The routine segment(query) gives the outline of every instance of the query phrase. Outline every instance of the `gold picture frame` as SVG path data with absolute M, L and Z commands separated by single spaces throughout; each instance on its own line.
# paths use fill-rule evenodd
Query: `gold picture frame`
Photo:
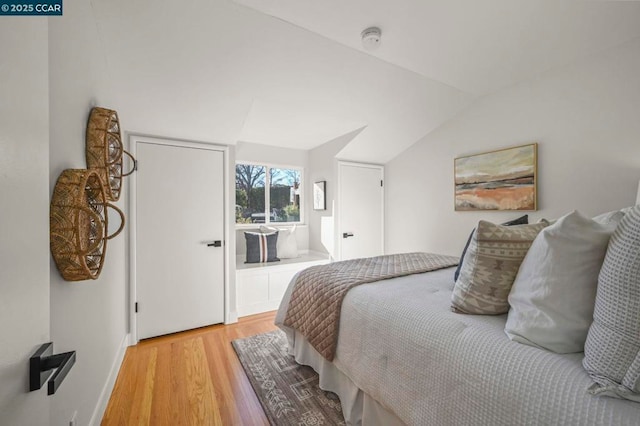
M 524 145 L 455 158 L 454 163 L 454 205 L 455 211 L 513 210 L 528 211 L 537 211 L 537 143 Z

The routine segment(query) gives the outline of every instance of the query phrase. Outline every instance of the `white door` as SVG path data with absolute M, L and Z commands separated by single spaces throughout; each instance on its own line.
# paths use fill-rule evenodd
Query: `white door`
M 224 238 L 224 152 L 206 147 L 184 146 L 143 142 L 137 140 L 135 149 L 139 167 L 136 173 L 135 188 L 135 272 L 137 312 L 137 338 L 142 339 L 224 322 L 224 251 L 222 246 Z
M 339 193 L 338 214 L 339 232 L 338 236 L 341 260 L 382 255 L 384 250 L 383 244 L 384 226 L 383 212 L 384 208 L 383 175 L 383 166 L 364 164 L 339 162 Z
M 50 341 L 50 263 L 49 240 L 49 121 L 50 117 L 47 54 L 47 20 L 33 19 L 3 19 L 0 28 L 0 40 L 5 40 L 2 46 L 2 64 L 0 68 L 0 200 L 0 426 L 31 425 L 46 426 L 50 424 L 50 403 L 55 398 L 47 396 L 47 383 L 40 390 L 29 392 L 29 358 L 41 345 Z M 62 393 L 70 386 L 69 380 L 79 379 L 76 368 L 71 370 L 61 388 Z M 54 353 L 60 353 L 60 342 L 54 342 Z M 54 266 L 51 273 L 57 273 Z

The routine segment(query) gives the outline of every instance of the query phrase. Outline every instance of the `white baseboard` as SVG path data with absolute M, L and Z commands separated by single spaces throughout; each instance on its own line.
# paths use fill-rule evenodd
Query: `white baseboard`
M 89 426 L 98 426 L 101 422 L 109 401 L 112 392 L 126 352 L 126 350 L 129 345 L 130 335 L 126 334 L 121 341 L 120 346 L 113 363 L 107 380 L 103 388 L 91 418 L 89 422 Z
M 256 314 L 271 311 L 277 310 L 280 304 L 280 300 L 273 300 L 271 301 L 261 302 L 245 306 L 238 306 L 238 317 L 242 317 Z
M 228 318 L 226 322 L 225 320 L 225 324 L 233 324 L 238 322 L 238 314 L 236 310 L 230 312 Z

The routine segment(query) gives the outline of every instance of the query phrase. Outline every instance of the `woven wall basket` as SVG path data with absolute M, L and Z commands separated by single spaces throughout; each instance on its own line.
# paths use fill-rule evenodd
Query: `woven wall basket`
M 120 196 L 122 185 L 122 177 L 130 175 L 135 169 L 135 159 L 123 148 L 117 111 L 99 107 L 93 107 L 89 116 L 86 134 L 86 160 L 88 169 L 95 169 L 104 183 L 107 199 L 111 201 L 117 201 Z M 127 155 L 132 160 L 132 168 L 128 173 L 123 173 L 123 154 Z
M 123 229 L 125 222 L 125 217 L 121 210 L 107 201 L 104 186 L 97 171 L 81 169 L 67 169 L 59 177 L 54 188 L 50 209 L 50 243 L 52 255 L 59 271 L 64 279 L 68 281 L 77 281 L 98 278 L 104 262 L 108 240 L 118 235 Z M 113 208 L 120 216 L 121 222 L 119 229 L 111 235 L 107 235 L 108 223 L 107 207 Z

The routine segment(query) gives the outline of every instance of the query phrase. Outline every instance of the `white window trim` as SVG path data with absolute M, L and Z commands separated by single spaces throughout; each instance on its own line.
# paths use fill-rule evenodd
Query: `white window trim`
M 242 165 L 263 166 L 267 168 L 265 175 L 265 206 L 270 206 L 270 179 L 268 171 L 270 168 L 287 169 L 292 169 L 300 171 L 300 222 L 267 222 L 270 216 L 265 211 L 265 223 L 262 224 L 256 223 L 241 224 L 235 223 L 235 215 L 234 217 L 234 221 L 236 229 L 254 229 L 258 228 L 262 225 L 267 226 L 276 226 L 291 227 L 295 225 L 306 225 L 305 206 L 305 169 L 301 166 L 288 165 L 265 162 L 247 161 L 237 160 L 235 165 Z M 235 179 L 234 181 L 234 195 L 235 193 Z M 234 168 L 234 177 L 235 175 L 235 166 Z

